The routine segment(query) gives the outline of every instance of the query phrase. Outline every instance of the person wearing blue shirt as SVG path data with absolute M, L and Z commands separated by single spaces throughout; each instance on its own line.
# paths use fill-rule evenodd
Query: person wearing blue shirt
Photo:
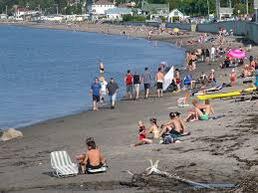
M 92 94 L 93 104 L 93 111 L 97 111 L 98 109 L 98 104 L 100 100 L 101 83 L 100 85 L 98 78 L 95 78 L 95 80 L 91 86 L 91 88 L 90 93 Z

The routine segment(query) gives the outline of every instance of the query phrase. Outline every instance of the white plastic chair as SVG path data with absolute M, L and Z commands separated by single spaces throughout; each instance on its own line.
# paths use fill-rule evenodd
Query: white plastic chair
M 61 177 L 74 176 L 78 174 L 78 168 L 77 164 L 76 164 L 72 162 L 70 157 L 66 151 L 55 151 L 50 153 L 52 154 L 50 155 L 51 159 L 51 166 L 54 170 L 53 174 L 55 175 L 53 176 Z

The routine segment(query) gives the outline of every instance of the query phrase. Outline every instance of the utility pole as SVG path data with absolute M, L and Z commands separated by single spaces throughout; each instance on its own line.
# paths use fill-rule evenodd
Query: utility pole
M 249 14 L 249 2 L 250 1 L 246 0 L 246 13 Z
M 57 16 L 59 13 L 59 8 L 57 3 L 56 6 Z
M 210 11 L 209 0 L 207 0 L 207 5 L 208 13 L 208 17 L 209 19 Z
M 220 0 L 216 0 L 216 11 L 217 19 L 220 19 Z

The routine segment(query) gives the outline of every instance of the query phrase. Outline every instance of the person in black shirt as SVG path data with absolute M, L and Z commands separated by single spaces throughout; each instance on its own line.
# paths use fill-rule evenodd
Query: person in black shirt
M 135 89 L 135 99 L 139 99 L 140 90 L 140 86 L 141 82 L 140 79 L 140 75 L 136 72 L 133 76 L 134 85 Z
M 107 85 L 107 90 L 109 97 L 110 95 L 111 109 L 114 109 L 115 107 L 116 98 L 117 94 L 119 88 L 117 83 L 115 82 L 113 78 L 111 78 L 109 83 Z

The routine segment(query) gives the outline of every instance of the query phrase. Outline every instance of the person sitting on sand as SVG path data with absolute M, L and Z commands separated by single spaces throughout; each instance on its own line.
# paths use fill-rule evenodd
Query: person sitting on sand
M 212 106 L 210 104 L 208 99 L 207 101 L 206 99 L 205 104 L 199 104 L 197 100 L 193 100 L 192 103 L 194 107 L 194 108 L 189 114 L 186 119 L 186 122 L 193 121 L 191 120 L 196 120 L 197 117 L 200 120 L 209 120 L 209 116 L 212 114 L 214 114 L 214 110 Z
M 160 132 L 159 128 L 157 124 L 157 119 L 155 118 L 151 118 L 150 121 L 151 125 L 149 129 L 148 128 L 148 133 L 154 134 L 153 135 L 153 139 L 159 139 L 160 135 L 159 137 L 159 132 Z
M 211 69 L 211 71 L 208 77 L 209 84 L 210 83 L 213 85 L 217 84 L 216 83 L 215 70 L 213 69 Z
M 184 97 L 182 97 L 178 99 L 177 100 L 177 105 L 180 107 L 184 107 L 189 106 L 190 92 L 187 91 Z
M 186 131 L 186 128 L 183 120 L 179 117 L 180 115 L 180 113 L 176 112 L 171 112 L 169 115 L 170 119 L 169 121 L 161 125 L 162 131 L 160 132 L 160 136 L 168 132 L 171 134 L 175 134 L 179 136 L 183 135 L 187 135 L 190 133 Z
M 86 154 L 83 154 L 76 157 L 76 158 L 79 162 L 79 169 L 80 173 L 84 173 L 88 171 L 88 169 L 98 169 L 102 167 L 106 164 L 106 160 L 103 156 L 99 148 L 97 147 L 94 139 L 90 137 L 86 139 L 87 150 Z
M 139 127 L 138 134 L 138 143 L 137 143 L 132 146 L 137 146 L 147 144 L 151 144 L 152 142 L 152 140 L 148 139 L 147 136 L 147 130 L 145 126 L 142 121 L 139 121 L 138 124 L 138 129 Z

